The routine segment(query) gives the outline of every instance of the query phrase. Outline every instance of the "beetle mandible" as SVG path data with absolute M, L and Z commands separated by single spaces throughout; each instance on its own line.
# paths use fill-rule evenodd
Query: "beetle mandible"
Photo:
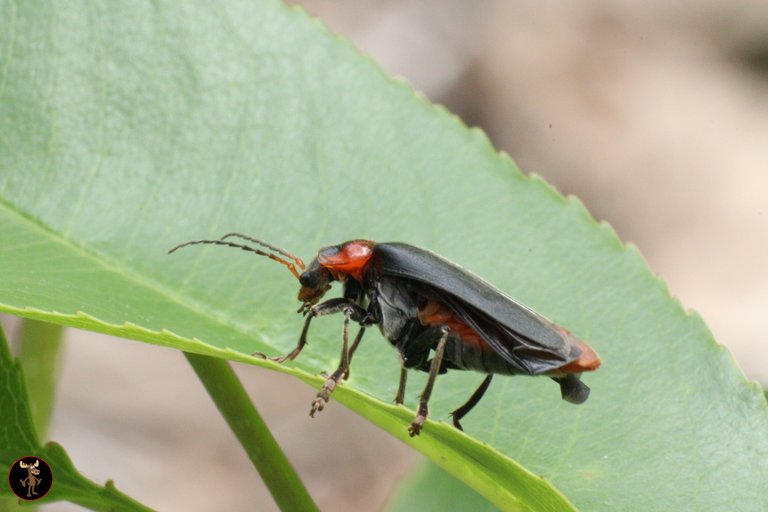
M 301 284 L 297 299 L 302 303 L 298 311 L 306 317 L 296 348 L 287 354 L 269 359 L 282 363 L 296 358 L 307 343 L 307 335 L 311 321 L 316 317 L 339 313 L 344 315 L 341 358 L 338 368 L 328 377 L 312 403 L 310 415 L 323 410 L 339 380 L 348 378 L 350 362 L 367 328 L 376 325 L 387 340 L 396 348 L 401 364 L 400 381 L 395 403 L 403 404 L 408 368 L 428 372 L 428 380 L 420 397 L 417 413 L 408 430 L 411 437 L 419 434 L 428 415 L 428 404 L 437 375 L 452 370 L 472 370 L 488 374 L 466 403 L 451 413 L 454 426 L 463 431 L 460 421 L 480 400 L 488 388 L 494 374 L 513 375 L 546 375 L 558 383 L 564 400 L 579 405 L 588 398 L 590 390 L 580 379 L 581 372 L 595 371 L 601 364 L 600 358 L 592 348 L 565 329 L 509 297 L 490 284 L 461 267 L 429 251 L 400 242 L 379 243 L 360 239 L 322 248 L 307 267 L 298 257 L 281 248 L 239 233 L 230 233 L 217 240 L 195 240 L 178 245 L 168 252 L 194 244 L 214 244 L 237 248 L 265 256 L 286 266 Z M 335 280 L 343 284 L 343 296 L 319 302 Z M 351 345 L 347 342 L 350 321 L 358 323 L 360 328 Z M 272 251 L 266 252 L 246 244 L 233 242 L 231 238 L 239 238 Z

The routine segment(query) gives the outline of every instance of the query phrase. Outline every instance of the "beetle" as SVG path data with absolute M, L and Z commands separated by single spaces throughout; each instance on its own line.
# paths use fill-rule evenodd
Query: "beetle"
M 452 370 L 471 370 L 488 374 L 466 403 L 451 413 L 453 425 L 463 431 L 460 421 L 480 400 L 488 388 L 494 375 L 546 375 L 559 384 L 562 399 L 578 405 L 587 400 L 590 390 L 580 379 L 581 373 L 597 370 L 602 361 L 593 349 L 570 332 L 508 296 L 476 275 L 430 251 L 401 242 L 378 243 L 370 240 L 358 239 L 321 248 L 308 266 L 298 257 L 281 248 L 240 233 L 230 233 L 217 240 L 195 240 L 178 245 L 168 252 L 194 244 L 216 244 L 240 249 L 268 257 L 286 266 L 301 284 L 298 298 L 305 321 L 296 347 L 286 355 L 269 358 L 280 363 L 295 359 L 306 345 L 309 327 L 314 318 L 339 313 L 344 315 L 340 365 L 326 380 L 312 403 L 310 415 L 323 410 L 339 380 L 348 378 L 350 362 L 367 328 L 375 325 L 396 350 L 401 362 L 400 381 L 394 403 L 403 404 L 408 370 L 428 372 L 427 382 L 420 397 L 417 413 L 408 430 L 411 437 L 419 434 L 428 415 L 428 404 L 437 375 Z M 319 302 L 335 281 L 343 283 L 343 296 Z M 351 346 L 348 341 L 349 324 L 353 321 L 360 325 Z M 269 252 L 241 243 L 232 242 L 233 237 L 261 246 Z

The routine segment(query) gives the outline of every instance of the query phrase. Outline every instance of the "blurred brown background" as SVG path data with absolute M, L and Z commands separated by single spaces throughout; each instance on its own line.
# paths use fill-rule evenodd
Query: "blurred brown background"
M 444 104 L 471 125 L 483 128 L 499 148 L 511 154 L 523 171 L 538 173 L 565 193 L 578 195 L 596 218 L 611 223 L 623 240 L 639 245 L 651 268 L 668 282 L 673 295 L 702 315 L 720 342 L 728 346 L 748 376 L 768 385 L 768 280 L 765 273 L 768 247 L 768 3 L 755 0 L 736 2 L 699 0 L 632 2 L 627 0 L 571 2 L 489 0 L 485 1 L 309 0 L 301 4 L 380 63 L 389 74 L 403 77 L 434 102 Z M 113 478 L 120 489 L 161 510 L 277 510 L 274 504 L 181 354 L 135 342 L 111 342 L 96 334 L 69 330 L 62 363 L 62 382 L 50 437 L 66 446 L 78 467 L 98 482 Z M 240 365 L 237 371 L 323 510 L 380 510 L 393 488 L 420 456 L 334 403 L 314 421 L 306 417 L 313 390 L 283 375 Z M 11 338 L 16 330 L 11 319 L 3 318 Z M 56 504 L 50 510 L 75 510 L 73 505 Z

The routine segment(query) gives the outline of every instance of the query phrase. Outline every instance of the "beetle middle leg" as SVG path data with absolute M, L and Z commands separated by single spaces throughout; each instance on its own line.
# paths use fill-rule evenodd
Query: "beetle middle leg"
M 419 434 L 428 415 L 428 402 L 430 398 L 436 377 L 440 371 L 446 344 L 451 332 L 447 326 L 440 326 L 435 330 L 440 334 L 440 338 L 435 349 L 435 354 L 430 364 L 429 375 L 425 388 L 421 395 L 417 412 L 417 415 L 408 428 L 410 437 L 415 436 Z M 420 336 L 434 336 L 434 332 L 430 328 Z
M 404 401 L 405 390 L 407 381 L 407 369 L 403 366 L 401 366 L 401 370 L 399 384 L 397 393 L 394 401 L 396 405 L 401 405 Z
M 397 406 L 404 402 L 405 392 L 409 368 L 414 369 L 419 369 L 428 373 L 430 364 L 429 357 L 430 353 L 437 340 L 442 336 L 442 328 L 439 326 L 434 326 L 421 333 L 413 338 L 406 338 L 408 341 L 402 341 L 396 345 L 400 357 L 401 369 L 398 390 L 394 401 Z M 442 367 L 440 373 L 446 372 Z

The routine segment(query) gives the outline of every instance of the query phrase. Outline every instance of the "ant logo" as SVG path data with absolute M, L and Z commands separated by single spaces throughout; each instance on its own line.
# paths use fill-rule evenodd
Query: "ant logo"
M 27 501 L 37 500 L 45 496 L 51 488 L 53 481 L 53 475 L 50 467 L 44 460 L 34 457 L 25 457 L 14 462 L 10 470 L 8 480 L 11 489 L 17 497 Z

